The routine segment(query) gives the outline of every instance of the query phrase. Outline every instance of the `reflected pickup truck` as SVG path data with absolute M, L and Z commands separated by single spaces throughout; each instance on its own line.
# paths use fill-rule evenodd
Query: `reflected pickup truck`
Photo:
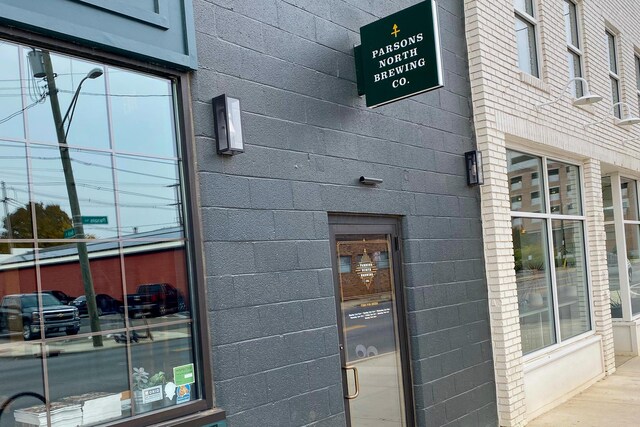
M 0 331 L 10 333 L 21 332 L 25 341 L 40 337 L 42 326 L 48 332 L 64 331 L 68 335 L 76 335 L 80 329 L 80 318 L 77 308 L 64 305 L 52 295 L 47 293 L 40 294 L 42 299 L 42 311 L 39 311 L 38 294 L 34 293 L 27 294 L 14 294 L 3 297 L 0 303 Z
M 130 318 L 147 317 L 158 317 L 184 310 L 185 306 L 184 299 L 178 290 L 172 285 L 168 283 L 150 283 L 138 285 L 136 293 L 127 295 L 128 314 Z

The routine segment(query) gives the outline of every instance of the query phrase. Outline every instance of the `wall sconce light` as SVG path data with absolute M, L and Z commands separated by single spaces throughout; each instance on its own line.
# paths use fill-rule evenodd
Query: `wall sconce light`
M 212 99 L 214 117 L 215 133 L 218 154 L 231 155 L 244 152 L 244 147 L 241 122 L 241 112 L 239 99 L 229 97 L 223 94 Z
M 466 168 L 467 176 L 467 184 L 470 186 L 480 185 L 484 184 L 483 168 L 482 161 L 482 153 L 479 151 L 471 151 L 465 153 Z
M 570 85 L 576 81 L 579 81 L 583 83 L 583 95 L 580 97 L 573 100 L 572 104 L 575 106 L 579 106 L 590 105 L 598 102 L 604 99 L 600 96 L 593 94 L 589 91 L 588 82 L 584 78 L 576 77 L 569 80 L 564 88 L 558 97 L 551 101 L 535 105 L 535 109 L 539 110 L 540 107 L 553 104 L 559 101 L 565 94 Z
M 383 181 L 382 179 L 378 178 L 368 177 L 362 176 L 358 179 L 360 183 L 366 185 L 376 185 L 382 183 Z
M 622 119 L 618 119 L 614 117 L 614 123 L 618 126 L 624 127 L 633 125 L 640 124 L 640 117 L 630 115 L 630 105 L 625 102 L 618 102 L 612 105 L 611 111 L 615 111 L 618 106 L 622 107 L 626 106 L 627 111 L 628 112 L 624 114 Z M 603 119 L 595 122 L 587 123 L 582 126 L 585 128 L 594 125 L 602 123 L 608 120 L 608 116 Z M 621 107 L 621 111 L 625 110 Z

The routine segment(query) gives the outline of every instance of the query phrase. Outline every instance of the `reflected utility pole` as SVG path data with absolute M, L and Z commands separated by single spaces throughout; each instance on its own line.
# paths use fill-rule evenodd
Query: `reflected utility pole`
M 9 215 L 8 206 L 8 201 L 6 189 L 6 184 L 3 180 L 1 183 L 2 191 L 2 198 L 4 207 L 5 223 L 6 221 L 5 227 L 7 231 L 7 235 L 9 239 L 14 239 L 12 228 L 11 219 Z M 13 251 L 13 243 L 9 241 L 8 245 L 10 255 Z
M 84 229 L 72 166 L 68 148 L 66 144 L 66 134 L 57 94 L 57 89 L 50 55 L 48 51 L 42 51 L 50 102 L 59 145 L 59 149 L 71 211 L 74 231 L 76 239 L 85 239 Z M 93 335 L 93 347 L 99 347 L 103 346 L 101 331 L 98 315 L 94 287 L 89 262 L 88 252 L 86 242 L 78 241 L 77 248 L 79 263 L 83 281 L 90 324 Z M 79 91 L 81 82 L 77 90 Z

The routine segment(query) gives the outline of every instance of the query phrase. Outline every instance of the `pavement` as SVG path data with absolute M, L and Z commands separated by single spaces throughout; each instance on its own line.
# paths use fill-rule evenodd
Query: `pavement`
M 528 423 L 527 427 L 569 427 L 573 426 L 588 427 L 631 427 L 640 426 L 640 357 L 616 357 L 617 370 L 614 374 L 601 380 L 583 392 L 564 403 Z

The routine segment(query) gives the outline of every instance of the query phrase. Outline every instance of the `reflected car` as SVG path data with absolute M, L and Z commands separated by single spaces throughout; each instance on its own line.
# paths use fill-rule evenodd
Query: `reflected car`
M 96 294 L 96 301 L 98 316 L 105 314 L 120 313 L 122 310 L 123 303 L 107 294 Z M 81 295 L 68 304 L 75 307 L 79 310 L 79 315 L 88 315 L 88 310 L 87 306 L 86 295 Z
M 42 305 L 42 311 L 39 310 L 38 293 L 29 294 L 17 294 L 4 296 L 0 304 L 0 331 L 9 333 L 18 332 L 22 333 L 24 340 L 30 340 L 40 337 L 43 326 L 47 333 L 61 331 L 65 331 L 67 335 L 76 335 L 80 329 L 80 321 L 79 312 L 77 308 L 64 305 L 50 293 L 41 293 Z
M 58 290 L 46 290 L 42 293 L 47 293 L 53 296 L 61 302 L 62 304 L 67 305 L 72 301 L 73 301 L 75 297 L 67 295 L 67 294 L 62 291 Z
M 133 318 L 142 317 L 160 317 L 168 314 L 186 310 L 186 306 L 184 298 L 180 291 L 172 285 L 168 283 L 150 283 L 138 285 L 136 293 L 127 295 L 127 300 L 129 317 Z

